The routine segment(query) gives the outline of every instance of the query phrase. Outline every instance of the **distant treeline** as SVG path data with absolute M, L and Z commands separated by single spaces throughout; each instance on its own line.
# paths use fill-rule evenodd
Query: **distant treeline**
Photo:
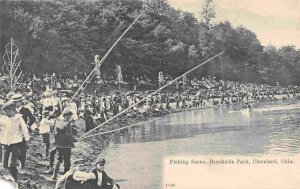
M 204 20 L 197 20 L 193 14 L 173 9 L 168 5 L 166 0 L 154 0 L 150 1 L 134 0 L 92 0 L 88 1 L 80 0 L 26 1 L 20 1 L 0 0 L 0 42 L 1 64 L 3 64 L 4 47 L 12 37 L 19 48 L 22 61 L 22 69 L 27 72 L 34 73 L 54 72 L 58 74 L 66 74 L 71 76 L 77 73 L 89 72 L 93 69 L 94 55 L 99 54 L 102 58 L 109 48 L 145 7 L 142 5 L 147 4 L 146 11 L 115 48 L 101 67 L 101 72 L 115 74 L 116 65 L 122 65 L 123 79 L 129 81 L 134 77 L 146 76 L 154 80 L 157 80 L 159 70 L 174 77 L 181 74 L 218 53 L 225 51 L 225 55 L 209 64 L 191 73 L 190 77 L 199 77 L 211 75 L 221 78 L 221 59 L 223 64 L 225 79 L 246 81 L 250 82 L 275 84 L 278 82 L 283 85 L 300 84 L 300 50 L 292 46 L 284 46 L 279 49 L 273 46 L 262 46 L 254 33 L 243 26 L 233 27 L 229 21 L 213 24 L 208 21 L 215 15 L 203 15 Z

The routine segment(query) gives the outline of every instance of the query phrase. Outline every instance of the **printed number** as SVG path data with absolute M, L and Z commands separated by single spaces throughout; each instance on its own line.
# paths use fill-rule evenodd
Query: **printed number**
M 175 184 L 166 184 L 166 187 L 175 187 Z

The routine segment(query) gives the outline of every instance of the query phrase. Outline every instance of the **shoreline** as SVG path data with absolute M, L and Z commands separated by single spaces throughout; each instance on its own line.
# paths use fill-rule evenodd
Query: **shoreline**
M 45 148 L 42 138 L 39 134 L 33 133 L 29 142 L 29 148 L 27 153 L 26 166 L 26 174 L 19 174 L 19 189 L 26 189 L 30 188 L 37 189 L 50 189 L 54 188 L 56 182 L 49 181 L 52 175 L 46 174 L 42 174 L 47 170 L 47 166 L 50 160 L 44 158 L 42 154 L 44 154 Z M 111 133 L 96 136 L 86 139 L 79 140 L 75 144 L 75 148 L 72 149 L 71 163 L 72 167 L 74 167 L 79 164 L 82 170 L 87 171 L 91 171 L 94 167 L 94 162 L 97 158 L 108 146 L 111 140 Z M 206 107 L 202 108 L 189 109 L 185 109 L 175 110 L 170 113 L 163 113 L 157 116 L 139 117 L 127 117 L 121 116 L 113 120 L 102 127 L 97 129 L 98 132 L 110 131 L 114 129 L 117 129 L 141 122 L 149 121 L 154 120 L 158 117 L 160 119 L 167 115 L 187 111 L 200 110 L 204 110 L 212 108 L 219 108 L 223 106 L 212 106 L 212 99 L 208 104 L 206 100 Z M 84 120 L 80 118 L 76 121 L 76 125 L 78 128 L 78 134 L 76 138 L 80 137 L 84 132 Z M 287 102 L 293 100 L 293 102 L 299 100 L 296 98 L 286 99 L 285 101 L 281 99 L 276 101 L 264 101 L 267 102 L 279 102 L 277 103 Z M 1 167 L 0 172 L 1 176 L 5 175 L 9 172 Z M 241 102 L 236 104 L 224 105 L 224 107 L 233 106 L 240 106 Z M 51 135 L 51 144 L 53 144 L 55 136 Z M 63 175 L 62 174 L 63 166 L 61 166 L 59 176 Z M 177 103 L 171 103 L 172 108 Z M 56 163 L 57 154 L 55 157 L 55 161 Z M 188 101 L 186 102 L 189 104 L 192 102 Z M 258 101 L 253 103 L 259 103 Z M 95 134 L 96 132 L 90 133 Z

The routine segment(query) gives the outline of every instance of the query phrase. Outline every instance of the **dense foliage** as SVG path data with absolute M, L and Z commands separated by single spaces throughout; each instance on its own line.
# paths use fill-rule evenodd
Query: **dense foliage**
M 211 0 L 207 0 L 202 9 L 203 20 L 198 22 L 192 13 L 175 10 L 167 4 L 166 0 L 154 0 L 150 1 L 134 0 L 92 0 L 88 1 L 80 0 L 26 1 L 16 1 L 2 0 L 0 4 L 0 52 L 3 57 L 4 47 L 9 41 L 12 36 L 20 50 L 22 62 L 22 69 L 27 72 L 34 73 L 56 72 L 58 74 L 69 75 L 80 74 L 86 72 L 90 72 L 93 68 L 94 55 L 99 54 L 102 58 L 116 40 L 138 15 L 142 10 L 146 11 L 120 42 L 109 56 L 101 68 L 101 73 L 113 74 L 117 64 L 121 65 L 125 81 L 130 81 L 133 76 L 146 76 L 157 81 L 158 72 L 162 71 L 174 77 L 197 65 L 222 51 L 226 52 L 222 59 L 225 79 L 248 81 L 260 83 L 265 82 L 274 84 L 278 82 L 285 85 L 300 83 L 300 51 L 293 46 L 286 46 L 279 48 L 272 46 L 263 47 L 253 32 L 241 26 L 234 28 L 229 21 L 211 25 L 211 21 L 215 16 Z M 220 59 L 216 59 L 212 62 L 194 72 L 189 76 L 200 77 L 207 75 L 214 75 L 221 79 Z M 145 9 L 144 4 L 149 8 Z

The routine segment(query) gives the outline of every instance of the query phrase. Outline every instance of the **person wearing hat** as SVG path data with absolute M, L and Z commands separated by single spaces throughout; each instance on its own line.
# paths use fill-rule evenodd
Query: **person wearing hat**
M 115 189 L 119 189 L 120 187 L 115 181 L 114 179 L 113 179 L 104 171 L 105 159 L 99 158 L 101 159 L 97 159 L 96 163 L 96 167 L 92 172 L 88 172 L 80 171 L 79 168 L 76 169 L 68 174 L 62 176 L 63 179 L 60 178 L 59 180 L 63 180 L 64 182 L 65 189 L 109 189 L 107 188 Z M 62 185 L 58 183 L 56 186 Z M 58 187 L 54 189 L 59 189 Z
M 58 161 L 55 166 L 54 171 L 52 178 L 53 180 L 57 179 L 57 176 L 59 169 L 61 163 L 64 162 L 64 173 L 66 173 L 70 168 L 71 149 L 74 147 L 74 142 L 76 142 L 76 140 L 72 132 L 72 127 L 71 123 L 72 119 L 72 112 L 69 110 L 64 110 L 62 113 L 63 119 L 56 122 L 54 132 L 55 130 L 55 137 L 54 135 L 55 141 L 55 146 L 58 152 Z
M 77 104 L 73 101 L 71 102 L 69 102 L 68 107 L 68 108 L 72 113 L 72 119 L 76 121 L 78 119 L 77 110 L 78 112 Z
M 56 98 L 56 93 L 54 93 L 54 91 L 52 92 L 47 92 L 46 94 L 44 93 L 45 98 L 41 99 L 40 102 L 43 106 L 43 112 L 44 110 L 48 110 L 50 111 L 52 115 L 56 115 L 61 113 L 61 107 L 62 109 L 60 100 L 57 96 Z
M 43 141 L 44 142 L 46 146 L 46 150 L 45 157 L 47 157 L 49 156 L 50 140 L 50 129 L 53 125 L 54 127 L 54 122 L 56 121 L 52 120 L 54 119 L 50 120 L 50 112 L 47 110 L 45 110 L 42 114 L 42 119 L 40 123 L 39 129 L 39 133 L 42 135 Z
M 85 181 L 90 182 L 91 186 L 96 186 L 90 188 L 99 188 L 99 189 L 103 188 L 107 188 L 108 184 L 112 185 L 113 186 L 112 189 L 118 189 L 120 188 L 118 184 L 110 177 L 108 175 L 104 170 L 104 165 L 105 167 L 106 160 L 102 158 L 98 158 L 96 161 L 96 168 L 82 179 L 82 181 Z M 76 174 L 76 171 L 74 174 L 75 177 L 81 175 Z
M 24 121 L 27 126 L 29 132 L 32 132 L 31 127 L 35 122 L 35 118 L 34 116 L 29 109 L 24 106 L 23 105 L 23 100 L 25 99 L 22 94 L 18 93 L 19 94 L 16 94 L 11 97 L 11 101 L 12 101 L 15 103 L 17 112 L 22 115 Z M 27 150 L 28 147 L 26 143 L 26 141 L 23 137 L 22 145 L 21 143 L 20 150 L 20 154 L 19 158 L 21 163 L 21 170 L 24 170 L 25 167 Z
M 19 157 L 20 151 L 21 146 L 22 148 L 22 141 L 24 140 L 25 142 L 29 141 L 29 135 L 27 127 L 22 117 L 22 115 L 18 114 L 16 114 L 16 106 L 15 102 L 11 101 L 7 101 L 2 107 L 7 117 L 6 118 L 1 120 L 3 125 L 3 130 L 0 137 L 0 143 L 5 145 L 4 164 L 3 162 L 4 168 L 9 168 L 10 172 L 16 182 L 17 180 L 18 171 L 17 168 L 17 161 Z M 8 164 L 9 160 L 10 158 L 10 165 Z

